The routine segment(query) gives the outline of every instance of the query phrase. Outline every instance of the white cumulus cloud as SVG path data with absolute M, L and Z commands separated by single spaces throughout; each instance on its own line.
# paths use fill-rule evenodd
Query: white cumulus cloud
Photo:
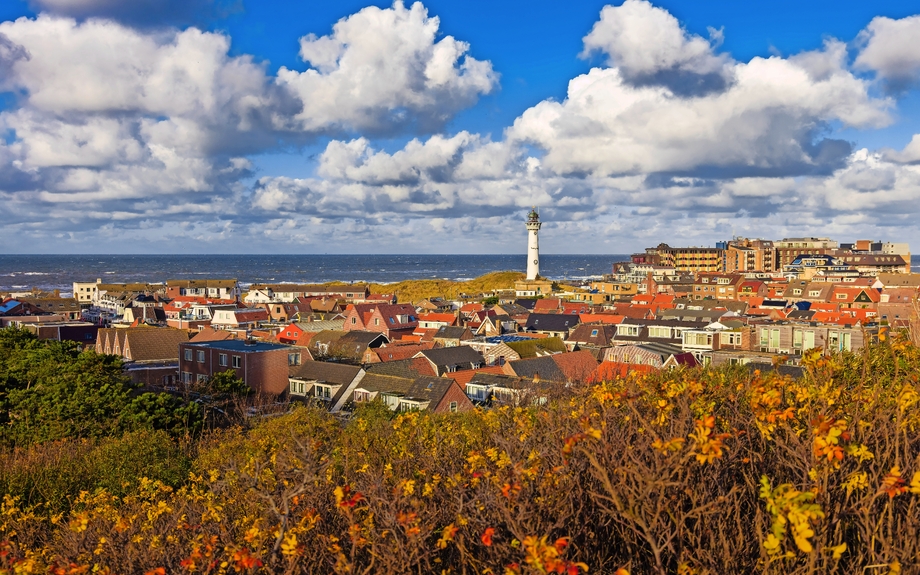
M 331 127 L 377 132 L 405 126 L 417 126 L 424 130 L 440 127 L 458 111 L 474 103 L 480 95 L 490 93 L 499 79 L 489 62 L 477 60 L 468 55 L 469 45 L 450 36 L 438 38 L 439 18 L 429 16 L 424 6 L 417 1 L 408 9 L 399 0 L 389 9 L 368 7 L 336 23 L 332 35 L 320 37 L 310 34 L 301 39 L 300 56 L 312 67 L 302 73 L 282 67 L 278 73 L 278 81 L 299 96 L 304 108 L 294 117 L 306 131 Z

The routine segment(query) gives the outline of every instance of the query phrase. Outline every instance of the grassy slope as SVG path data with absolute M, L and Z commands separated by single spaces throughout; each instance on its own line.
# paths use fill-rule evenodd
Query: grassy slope
M 489 273 L 469 281 L 458 282 L 437 279 L 409 280 L 392 284 L 370 284 L 371 293 L 396 293 L 399 303 L 413 303 L 426 298 L 437 296 L 454 298 L 461 293 L 473 295 L 498 289 L 505 289 L 512 288 L 516 280 L 524 278 L 525 274 L 513 271 L 501 271 Z

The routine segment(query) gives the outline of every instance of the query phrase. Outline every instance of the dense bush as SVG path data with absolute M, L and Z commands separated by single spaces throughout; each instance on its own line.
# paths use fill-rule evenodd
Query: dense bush
M 122 361 L 115 356 L 83 351 L 73 342 L 38 340 L 29 332 L 7 328 L 0 331 L 0 446 L 20 447 L 66 438 L 97 438 L 115 436 L 137 429 L 163 429 L 177 436 L 195 434 L 203 424 L 200 406 L 166 394 L 139 393 L 124 374 Z
M 164 431 L 136 431 L 117 438 L 63 440 L 53 441 L 25 449 L 19 448 L 0 451 L 0 458 L 4 463 L 0 468 L 0 492 L 16 498 L 24 506 L 43 512 L 57 513 L 69 510 L 72 501 L 79 497 L 80 493 L 101 490 L 120 497 L 134 491 L 142 477 L 161 482 L 166 485 L 176 487 L 184 483 L 190 470 L 191 461 Z
M 677 371 L 630 377 L 574 389 L 540 408 L 509 408 L 444 415 L 410 413 L 393 416 L 379 406 L 367 406 L 345 424 L 323 412 L 304 407 L 250 429 L 226 429 L 202 437 L 187 481 L 178 487 L 148 478 L 131 483 L 124 492 L 86 489 L 63 517 L 28 508 L 28 501 L 7 497 L 0 512 L 0 570 L 143 573 L 242 572 L 335 573 L 613 573 L 620 569 L 635 573 L 916 573 L 920 551 L 920 351 L 900 339 L 879 343 L 861 354 L 824 357 L 815 352 L 803 359 L 808 373 L 802 380 L 736 368 Z

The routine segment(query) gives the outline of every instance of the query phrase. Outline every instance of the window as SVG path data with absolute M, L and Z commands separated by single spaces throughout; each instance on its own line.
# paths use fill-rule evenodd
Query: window
M 361 403 L 370 401 L 370 393 L 366 391 L 354 391 L 354 401 Z
M 223 353 L 219 354 L 219 366 L 224 367 L 228 366 L 227 365 L 227 354 Z
M 376 326 L 380 324 L 379 318 L 375 318 L 374 321 L 374 325 Z
M 314 385 L 314 396 L 318 398 L 325 399 L 331 399 L 331 388 L 327 386 L 318 385 Z
M 297 395 L 304 395 L 304 390 L 305 386 L 304 382 L 298 381 L 290 381 L 290 393 Z
M 683 332 L 683 341 L 684 345 L 711 347 L 712 341 L 712 333 L 688 332 Z
M 635 325 L 625 325 L 621 324 L 617 326 L 617 335 L 626 336 L 639 336 L 639 326 Z
M 356 319 L 357 318 L 353 317 L 351 319 L 351 324 L 354 325 L 356 324 Z
M 846 299 L 846 294 L 844 293 L 838 293 L 837 295 L 836 293 L 836 298 L 841 300 Z
M 191 373 L 189 372 L 182 372 L 181 377 L 182 375 L 182 382 L 185 383 L 190 383 L 191 381 Z
M 202 349 L 197 352 L 197 361 L 200 363 L 204 363 L 205 359 L 205 353 Z
M 671 327 L 654 326 L 650 326 L 648 329 L 650 338 L 671 338 Z
M 458 402 L 454 401 L 451 401 L 449 405 L 450 412 L 457 412 L 458 410 Z
M 242 359 L 241 356 L 233 356 L 232 359 L 232 367 L 235 368 L 240 368 L 242 363 Z
M 207 375 L 201 374 L 197 374 L 197 375 L 196 379 L 197 383 L 202 383 L 206 382 L 208 378 Z
M 735 332 L 724 332 L 720 334 L 720 340 L 723 345 L 741 345 L 741 333 Z
M 591 337 L 595 337 L 598 335 L 598 331 L 597 329 L 593 329 L 591 332 Z
M 193 357 L 193 353 L 191 349 L 186 349 L 184 355 L 185 362 L 186 361 L 192 361 Z
M 290 366 L 295 366 L 300 365 L 301 361 L 301 353 L 289 353 L 288 357 L 288 361 Z

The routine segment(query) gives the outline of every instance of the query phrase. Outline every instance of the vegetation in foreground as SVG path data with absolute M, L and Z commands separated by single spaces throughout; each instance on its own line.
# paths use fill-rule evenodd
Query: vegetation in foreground
M 473 295 L 490 292 L 496 290 L 513 288 L 515 280 L 524 279 L 525 274 L 513 271 L 500 271 L 489 273 L 471 280 L 458 282 L 441 279 L 410 280 L 389 284 L 370 284 L 370 290 L 374 293 L 396 294 L 400 303 L 410 303 L 437 296 L 443 296 L 455 298 L 464 293 Z
M 808 374 L 802 381 L 738 368 L 679 371 L 623 379 L 567 390 L 541 408 L 504 408 L 445 416 L 411 413 L 394 416 L 379 405 L 368 405 L 345 424 L 318 410 L 304 408 L 254 425 L 207 433 L 196 439 L 170 438 L 167 431 L 141 430 L 86 439 L 58 439 L 7 450 L 0 476 L 5 495 L 0 512 L 0 573 L 490 573 L 707 573 L 916 573 L 920 551 L 920 351 L 899 337 L 856 354 L 805 357 Z M 88 472 L 49 476 L 40 472 L 57 461 L 59 469 L 84 469 Z

